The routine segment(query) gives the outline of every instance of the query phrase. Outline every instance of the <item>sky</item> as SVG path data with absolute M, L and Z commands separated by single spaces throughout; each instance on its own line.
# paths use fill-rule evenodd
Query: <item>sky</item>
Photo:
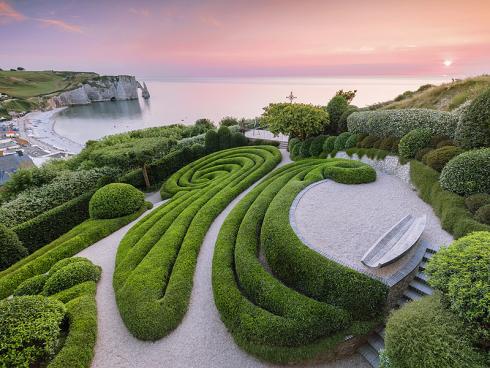
M 224 0 L 220 1 L 166 0 L 156 1 L 98 0 L 0 0 L 0 68 L 23 67 L 30 70 L 66 70 L 93 71 L 104 74 L 134 74 L 142 76 L 179 77 L 214 77 L 303 76 L 307 77 L 364 76 L 471 76 L 490 72 L 490 0 L 295 0 Z

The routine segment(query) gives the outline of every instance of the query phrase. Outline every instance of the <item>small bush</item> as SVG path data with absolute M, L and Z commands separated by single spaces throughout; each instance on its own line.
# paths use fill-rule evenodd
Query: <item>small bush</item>
M 415 129 L 407 133 L 400 141 L 399 146 L 399 153 L 401 157 L 407 159 L 414 158 L 418 150 L 426 147 L 430 144 L 431 136 L 431 131 L 427 129 Z
M 218 130 L 219 148 L 220 150 L 227 149 L 231 147 L 231 134 L 230 129 L 226 126 L 221 126 Z
M 434 148 L 438 148 L 437 145 L 441 142 L 450 140 L 450 138 L 446 136 L 442 135 L 435 135 L 431 137 L 430 147 Z
M 334 146 L 336 138 L 336 136 L 329 136 L 325 141 L 323 147 L 323 152 L 329 154 L 327 153 L 331 153 L 334 149 Z
M 345 146 L 348 139 L 349 139 L 351 135 L 352 134 L 348 132 L 344 132 L 337 136 L 337 137 L 334 143 L 334 150 L 339 151 L 341 151 L 345 149 Z
M 0 342 L 0 362 L 3 367 L 26 367 L 35 366 L 39 361 L 48 359 L 54 354 L 58 344 L 61 331 L 60 327 L 65 315 L 65 308 L 63 303 L 40 296 L 21 296 L 0 301 Z
M 144 205 L 144 194 L 129 184 L 119 183 L 113 183 L 105 186 L 96 191 L 90 200 L 89 207 L 90 217 L 96 219 L 107 219 L 125 216 L 133 213 L 139 210 Z
M 402 308 L 392 313 L 388 320 L 385 331 L 385 353 L 393 367 L 400 368 L 438 368 L 445 367 L 472 368 L 483 367 L 480 356 L 472 349 L 470 340 L 464 333 L 465 329 L 459 319 L 442 307 L 439 296 L 425 297 L 420 300 L 405 304 Z
M 302 142 L 300 150 L 300 154 L 303 158 L 310 157 L 310 148 L 313 141 L 313 138 L 309 138 Z
M 353 113 L 359 110 L 358 109 L 357 107 L 351 105 L 341 115 L 337 124 L 337 132 L 340 133 L 348 131 L 347 126 L 347 118 Z
M 289 138 L 288 147 L 288 151 L 291 152 L 294 145 L 295 145 L 301 141 L 297 138 L 291 138 L 290 140 Z
M 335 95 L 329 102 L 326 107 L 328 113 L 330 118 L 330 125 L 333 133 L 337 132 L 339 122 L 342 115 L 348 108 L 348 102 L 345 97 L 339 95 Z
M 219 137 L 217 132 L 213 130 L 209 130 L 206 132 L 205 139 L 205 143 L 206 151 L 207 153 L 211 153 L 219 150 L 220 145 L 219 141 Z
M 464 152 L 461 148 L 453 146 L 447 146 L 433 150 L 424 157 L 424 163 L 430 167 L 440 172 L 447 163 L 453 158 Z
M 49 278 L 48 274 L 40 274 L 26 280 L 19 285 L 14 291 L 13 295 L 17 296 L 28 295 L 36 295 L 41 293 L 48 278 Z
M 465 148 L 471 148 L 486 147 L 490 146 L 490 89 L 489 89 L 474 99 L 466 111 L 462 115 L 459 121 L 455 136 L 456 143 Z
M 230 141 L 230 146 L 233 147 L 237 147 L 244 146 L 248 144 L 248 141 L 244 134 L 243 134 L 239 132 L 235 132 L 231 134 Z
M 52 274 L 50 274 L 43 288 L 43 294 L 47 296 L 55 294 L 63 290 L 68 289 L 73 286 L 88 281 L 92 281 L 96 282 L 99 280 L 101 272 L 101 268 L 92 264 L 91 262 L 80 261 L 80 262 L 71 263 L 63 267 Z
M 220 126 L 224 126 L 228 127 L 236 125 L 238 125 L 238 121 L 236 118 L 229 116 L 222 118 L 219 124 Z
M 352 148 L 356 147 L 358 140 L 358 138 L 359 136 L 355 134 L 351 134 L 350 136 L 345 143 L 345 147 L 344 147 L 346 150 Z
M 418 150 L 415 156 L 415 159 L 419 161 L 423 162 L 426 164 L 425 158 L 428 153 L 433 151 L 433 148 L 428 147 Z
M 379 139 L 379 138 L 375 136 L 367 135 L 360 143 L 359 148 L 373 148 L 373 146 Z
M 490 204 L 490 194 L 482 193 L 479 193 L 468 196 L 465 200 L 466 207 L 470 210 L 471 213 L 475 213 L 479 208 L 485 205 Z
M 5 269 L 28 255 L 28 251 L 22 244 L 15 233 L 11 230 L 6 227 L 2 224 L 0 224 L 0 271 Z
M 490 148 L 484 148 L 482 149 L 474 150 L 463 153 L 455 157 L 443 168 L 440 179 L 441 186 L 445 189 L 459 194 L 466 195 L 477 193 L 490 193 Z
M 292 158 L 296 158 L 300 155 L 301 145 L 302 147 L 302 142 L 297 142 L 292 148 L 291 152 L 291 156 Z
M 381 140 L 378 148 L 382 150 L 389 151 L 393 151 L 393 147 L 395 143 L 398 145 L 397 139 L 393 137 L 388 137 L 381 139 Z
M 452 140 L 442 140 L 444 141 L 440 141 L 436 146 L 436 148 L 441 148 L 447 146 L 456 146 Z
M 322 153 L 323 149 L 323 145 L 326 138 L 324 135 L 320 135 L 312 139 L 309 152 L 309 156 L 316 157 L 317 157 Z
M 429 284 L 443 292 L 443 300 L 449 304 L 450 309 L 472 328 L 484 345 L 490 342 L 490 331 L 488 327 L 490 323 L 490 301 L 487 296 L 490 289 L 490 270 L 489 266 L 490 254 L 490 232 L 476 232 L 455 241 L 446 248 L 441 248 L 431 259 L 428 263 L 426 271 L 429 276 Z
M 483 223 L 484 224 L 490 225 L 490 203 L 479 208 L 475 213 L 475 219 L 479 222 Z

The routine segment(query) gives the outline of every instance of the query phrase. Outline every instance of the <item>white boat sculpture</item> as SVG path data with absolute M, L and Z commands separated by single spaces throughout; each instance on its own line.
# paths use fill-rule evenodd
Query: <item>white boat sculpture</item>
M 361 261 L 365 266 L 372 268 L 381 268 L 399 259 L 410 250 L 420 237 L 426 225 L 427 216 L 416 217 L 408 215 L 396 224 L 377 240 L 373 246 L 365 253 Z

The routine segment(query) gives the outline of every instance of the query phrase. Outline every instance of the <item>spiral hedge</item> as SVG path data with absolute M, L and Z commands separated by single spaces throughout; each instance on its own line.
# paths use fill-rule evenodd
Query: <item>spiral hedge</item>
M 271 146 L 254 146 L 228 149 L 208 155 L 184 167 L 171 176 L 162 187 L 162 198 L 172 198 L 138 222 L 125 236 L 120 243 L 116 258 L 116 266 L 113 281 L 117 304 L 122 318 L 130 332 L 139 339 L 154 340 L 161 338 L 177 327 L 187 310 L 193 283 L 193 277 L 200 246 L 211 224 L 221 211 L 239 194 L 275 167 L 282 160 L 279 150 Z
M 360 162 L 342 159 L 306 159 L 285 166 L 275 171 L 242 199 L 225 220 L 218 237 L 213 260 L 212 279 L 215 302 L 223 321 L 238 345 L 248 352 L 262 359 L 276 363 L 292 363 L 309 360 L 316 360 L 331 356 L 332 349 L 348 335 L 361 335 L 370 331 L 381 319 L 389 288 L 376 280 L 321 256 L 302 243 L 290 226 L 288 209 L 297 195 L 305 188 L 314 182 L 328 178 L 341 183 L 352 184 L 372 182 L 377 177 L 373 168 Z

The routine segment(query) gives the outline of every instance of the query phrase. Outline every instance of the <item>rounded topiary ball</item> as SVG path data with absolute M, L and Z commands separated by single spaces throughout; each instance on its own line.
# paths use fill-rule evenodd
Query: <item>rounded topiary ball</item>
M 474 100 L 466 111 L 461 117 L 455 133 L 455 139 L 458 144 L 465 148 L 469 148 L 486 147 L 490 146 L 490 89 L 488 89 Z
M 28 251 L 22 244 L 15 232 L 8 228 L 2 224 L 0 224 L 0 271 L 5 269 L 28 255 Z
M 125 216 L 134 213 L 142 207 L 144 203 L 144 194 L 140 191 L 131 185 L 122 183 L 111 183 L 97 190 L 92 197 L 89 204 L 89 209 L 90 217 L 96 219 L 107 219 Z
M 400 141 L 398 147 L 399 153 L 402 158 L 406 159 L 410 159 L 415 157 L 418 151 L 429 146 L 431 141 L 432 133 L 429 129 L 414 129 L 405 135 Z
M 476 193 L 490 193 L 490 148 L 485 148 L 465 152 L 455 157 L 448 162 L 441 172 L 440 181 L 442 188 L 463 195 L 470 195 Z
M 453 158 L 464 152 L 461 148 L 453 146 L 445 146 L 440 148 L 433 150 L 426 154 L 424 158 L 424 162 L 429 166 L 435 170 L 440 172 L 447 163 Z
M 488 204 L 481 207 L 476 211 L 475 215 L 475 219 L 480 222 L 485 224 L 490 225 L 490 204 Z

